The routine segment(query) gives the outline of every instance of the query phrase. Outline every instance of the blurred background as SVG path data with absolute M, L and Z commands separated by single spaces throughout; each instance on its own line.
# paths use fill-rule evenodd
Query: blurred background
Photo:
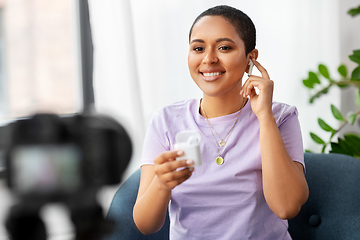
M 321 115 L 331 125 L 335 127 L 338 123 L 331 115 L 330 102 L 345 113 L 354 103 L 354 95 L 351 89 L 341 91 L 335 88 L 311 105 L 307 102 L 310 94 L 301 81 L 307 78 L 308 71 L 316 70 L 319 63 L 327 64 L 332 76 L 339 75 L 336 70 L 340 64 L 346 64 L 350 70 L 356 65 L 347 58 L 354 49 L 360 49 L 360 32 L 356 30 L 360 25 L 360 17 L 353 18 L 347 14 L 348 10 L 359 5 L 359 1 L 351 0 L 254 0 L 250 1 L 236 0 L 89 0 L 90 25 L 93 47 L 93 72 L 92 77 L 84 73 L 81 33 L 81 24 L 80 20 L 83 0 L 0 0 L 0 124 L 3 125 L 16 119 L 26 117 L 36 112 L 50 112 L 67 115 L 78 113 L 93 103 L 98 112 L 110 114 L 122 123 L 128 131 L 133 141 L 134 153 L 124 179 L 139 167 L 143 140 L 149 120 L 156 109 L 180 100 L 191 98 L 201 98 L 201 92 L 193 82 L 187 69 L 188 33 L 194 19 L 207 8 L 217 5 L 226 4 L 244 11 L 253 21 L 257 30 L 257 48 L 259 52 L 258 60 L 267 70 L 271 78 L 275 83 L 274 100 L 297 106 L 303 137 L 304 148 L 319 152 L 319 148 L 310 138 L 309 131 L 322 132 L 317 124 L 317 118 Z M 71 226 L 61 216 L 66 216 L 66 210 L 59 206 L 54 209 L 44 211 L 53 239 L 69 239 Z M 4 183 L 0 179 L 0 221 L 12 199 L 7 191 Z M 118 186 L 103 189 L 98 198 L 106 210 Z M 87 101 L 83 94 L 84 83 L 92 86 L 86 86 L 92 92 L 94 100 Z M 0 228 L 0 240 L 8 239 L 1 223 Z M 91 55 L 84 55 L 87 60 L 92 60 Z M 84 82 L 84 77 L 91 80 Z
M 343 92 L 334 87 L 326 96 L 316 100 L 315 104 L 310 105 L 308 101 L 310 94 L 301 81 L 308 77 L 308 71 L 316 71 L 319 63 L 325 64 L 334 78 L 340 78 L 337 68 L 341 64 L 346 64 L 350 70 L 356 65 L 348 59 L 353 49 L 360 49 L 360 32 L 356 31 L 360 22 L 360 18 L 353 18 L 347 14 L 348 10 L 359 5 L 359 1 L 349 0 L 307 0 L 297 1 L 277 0 L 231 1 L 203 0 L 175 1 L 155 0 L 150 2 L 138 0 L 124 1 L 105 0 L 101 1 L 90 0 L 90 15 L 94 45 L 94 87 L 96 108 L 100 111 L 108 111 L 124 118 L 128 123 L 136 143 L 134 159 L 130 168 L 138 166 L 141 150 L 141 143 L 149 120 L 156 109 L 176 101 L 189 98 L 201 98 L 201 92 L 193 82 L 187 69 L 188 33 L 193 20 L 204 10 L 215 5 L 228 4 L 244 11 L 253 21 L 257 29 L 257 48 L 259 52 L 258 60 L 267 70 L 271 78 L 275 83 L 274 100 L 297 106 L 303 134 L 304 148 L 321 152 L 321 146 L 314 144 L 309 135 L 310 131 L 322 133 L 316 119 L 321 115 L 331 125 L 335 127 L 339 123 L 331 116 L 330 103 L 342 110 L 354 103 L 351 90 Z

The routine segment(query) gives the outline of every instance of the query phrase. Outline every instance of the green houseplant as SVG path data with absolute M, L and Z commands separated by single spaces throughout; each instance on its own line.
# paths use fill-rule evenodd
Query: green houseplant
M 318 144 L 322 145 L 322 152 L 324 153 L 327 148 L 330 153 L 339 153 L 353 156 L 360 159 L 360 137 L 358 134 L 350 132 L 346 133 L 341 136 L 338 134 L 346 125 L 354 125 L 360 128 L 360 69 L 360 50 L 354 50 L 352 55 L 348 56 L 350 60 L 358 65 L 352 71 L 350 75 L 347 66 L 343 65 L 340 65 L 337 70 L 341 77 L 339 80 L 334 79 L 329 73 L 328 68 L 323 64 L 319 64 L 317 72 L 310 71 L 308 74 L 308 78 L 303 80 L 303 84 L 309 89 L 312 89 L 315 93 L 310 97 L 309 102 L 312 103 L 318 98 L 327 93 L 329 89 L 335 86 L 342 88 L 353 86 L 355 93 L 355 101 L 358 108 L 353 111 L 348 112 L 345 116 L 331 103 L 330 108 L 333 115 L 340 123 L 338 128 L 334 128 L 325 122 L 322 118 L 318 118 L 318 124 L 324 131 L 329 132 L 329 140 L 324 140 L 314 133 L 310 132 L 311 138 Z M 354 17 L 360 14 L 360 6 L 352 9 L 347 13 Z M 336 140 L 333 139 L 337 136 Z

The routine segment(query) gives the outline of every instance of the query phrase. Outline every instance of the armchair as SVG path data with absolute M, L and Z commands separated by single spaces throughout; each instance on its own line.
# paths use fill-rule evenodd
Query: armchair
M 308 200 L 302 208 L 299 214 L 294 218 L 289 220 L 289 231 L 294 240 L 349 240 L 360 239 L 360 160 L 349 156 L 337 154 L 319 154 L 305 153 L 306 175 L 310 192 Z M 162 229 L 151 235 L 145 236 L 137 229 L 132 217 L 132 210 L 136 199 L 138 186 L 140 179 L 140 170 L 137 170 L 130 178 L 123 183 L 115 195 L 110 207 L 107 217 L 115 221 L 115 230 L 106 240 L 169 240 L 169 220 L 168 216 Z

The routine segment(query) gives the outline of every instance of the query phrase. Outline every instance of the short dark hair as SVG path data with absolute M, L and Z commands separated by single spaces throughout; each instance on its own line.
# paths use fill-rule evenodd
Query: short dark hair
M 203 17 L 208 16 L 221 16 L 232 24 L 237 32 L 240 38 L 244 41 L 245 47 L 246 55 L 254 49 L 256 44 L 256 30 L 254 25 L 252 21 L 245 13 L 238 9 L 225 5 L 221 5 L 210 8 L 202 13 L 196 18 L 191 27 L 189 34 L 189 42 L 191 37 L 191 36 L 194 25 Z

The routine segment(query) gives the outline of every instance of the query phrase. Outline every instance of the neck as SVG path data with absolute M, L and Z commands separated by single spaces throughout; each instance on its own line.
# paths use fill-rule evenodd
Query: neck
M 234 113 L 238 111 L 243 107 L 244 107 L 247 100 L 247 98 L 243 98 L 239 93 L 235 96 L 229 94 L 228 96 L 215 97 L 209 96 L 204 94 L 201 102 L 203 110 L 206 112 L 206 117 L 209 118 L 213 118 L 223 116 Z M 205 117 L 205 116 L 204 112 L 200 109 L 201 114 Z

